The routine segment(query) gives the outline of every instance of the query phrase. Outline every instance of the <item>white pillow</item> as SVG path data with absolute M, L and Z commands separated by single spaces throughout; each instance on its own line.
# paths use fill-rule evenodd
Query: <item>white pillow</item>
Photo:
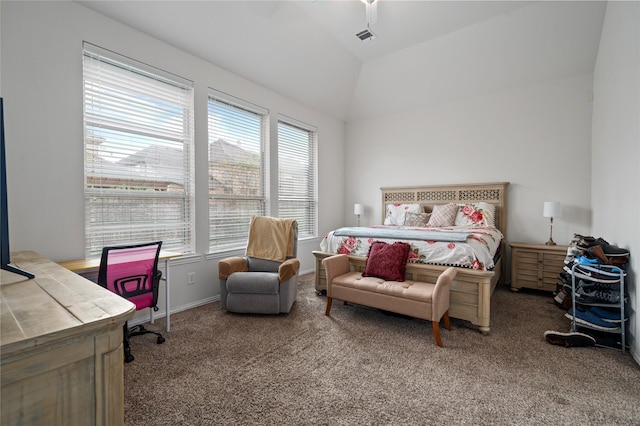
M 495 205 L 483 202 L 478 202 L 480 203 L 459 204 L 454 224 L 456 226 L 489 227 L 495 227 Z
M 422 213 L 420 204 L 388 204 L 386 214 L 384 221 L 384 225 L 395 225 L 400 226 L 404 225 L 406 213 Z

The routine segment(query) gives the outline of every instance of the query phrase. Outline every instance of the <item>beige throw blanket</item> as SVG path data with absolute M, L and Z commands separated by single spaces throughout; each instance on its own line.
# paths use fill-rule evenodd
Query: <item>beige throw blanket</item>
M 294 238 L 294 226 L 297 226 L 297 221 L 292 219 L 279 219 L 271 217 L 259 216 L 254 216 L 251 220 L 246 251 L 246 256 L 283 262 L 287 256 L 293 256 Z

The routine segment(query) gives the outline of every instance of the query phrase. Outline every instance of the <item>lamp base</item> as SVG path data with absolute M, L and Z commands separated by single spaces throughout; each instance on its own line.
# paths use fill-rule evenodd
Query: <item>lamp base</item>
M 552 238 L 553 226 L 553 217 L 550 217 L 550 235 L 549 239 L 546 243 L 546 245 L 556 245 Z

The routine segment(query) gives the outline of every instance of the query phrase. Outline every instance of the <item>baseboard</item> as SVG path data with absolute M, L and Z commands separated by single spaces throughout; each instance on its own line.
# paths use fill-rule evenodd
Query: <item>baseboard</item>
M 204 305 L 215 302 L 220 300 L 220 296 L 217 295 L 212 297 L 199 300 L 198 301 L 172 308 L 171 311 L 171 315 L 183 311 Z M 147 316 L 139 318 L 129 321 L 129 326 L 133 326 L 149 322 L 149 318 Z M 162 318 L 166 316 L 165 312 L 158 314 L 154 314 L 154 319 L 158 318 Z
M 206 304 L 215 302 L 220 300 L 220 294 L 212 297 L 200 300 L 187 304 L 176 307 L 172 307 L 171 312 L 172 315 L 179 312 L 201 306 Z M 134 319 L 129 321 L 129 326 L 133 326 L 149 322 L 149 318 L 146 316 Z M 304 275 L 315 272 L 314 268 L 307 271 L 300 271 L 298 275 Z M 161 312 L 155 315 L 154 313 L 154 318 L 162 318 L 166 316 L 165 312 Z

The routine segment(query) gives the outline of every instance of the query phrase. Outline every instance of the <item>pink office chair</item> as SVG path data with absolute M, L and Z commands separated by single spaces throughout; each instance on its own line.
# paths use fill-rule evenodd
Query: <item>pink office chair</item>
M 157 242 L 125 246 L 115 246 L 103 248 L 98 277 L 98 284 L 128 300 L 136 305 L 136 310 L 151 308 L 157 312 L 158 290 L 162 272 L 158 270 L 158 259 L 162 242 Z M 129 337 L 145 334 L 153 334 L 157 336 L 157 345 L 162 343 L 166 340 L 160 333 L 147 329 L 140 324 L 129 328 L 126 322 L 124 328 L 124 352 L 125 362 L 130 362 L 134 360 L 131 350 L 129 341 Z

